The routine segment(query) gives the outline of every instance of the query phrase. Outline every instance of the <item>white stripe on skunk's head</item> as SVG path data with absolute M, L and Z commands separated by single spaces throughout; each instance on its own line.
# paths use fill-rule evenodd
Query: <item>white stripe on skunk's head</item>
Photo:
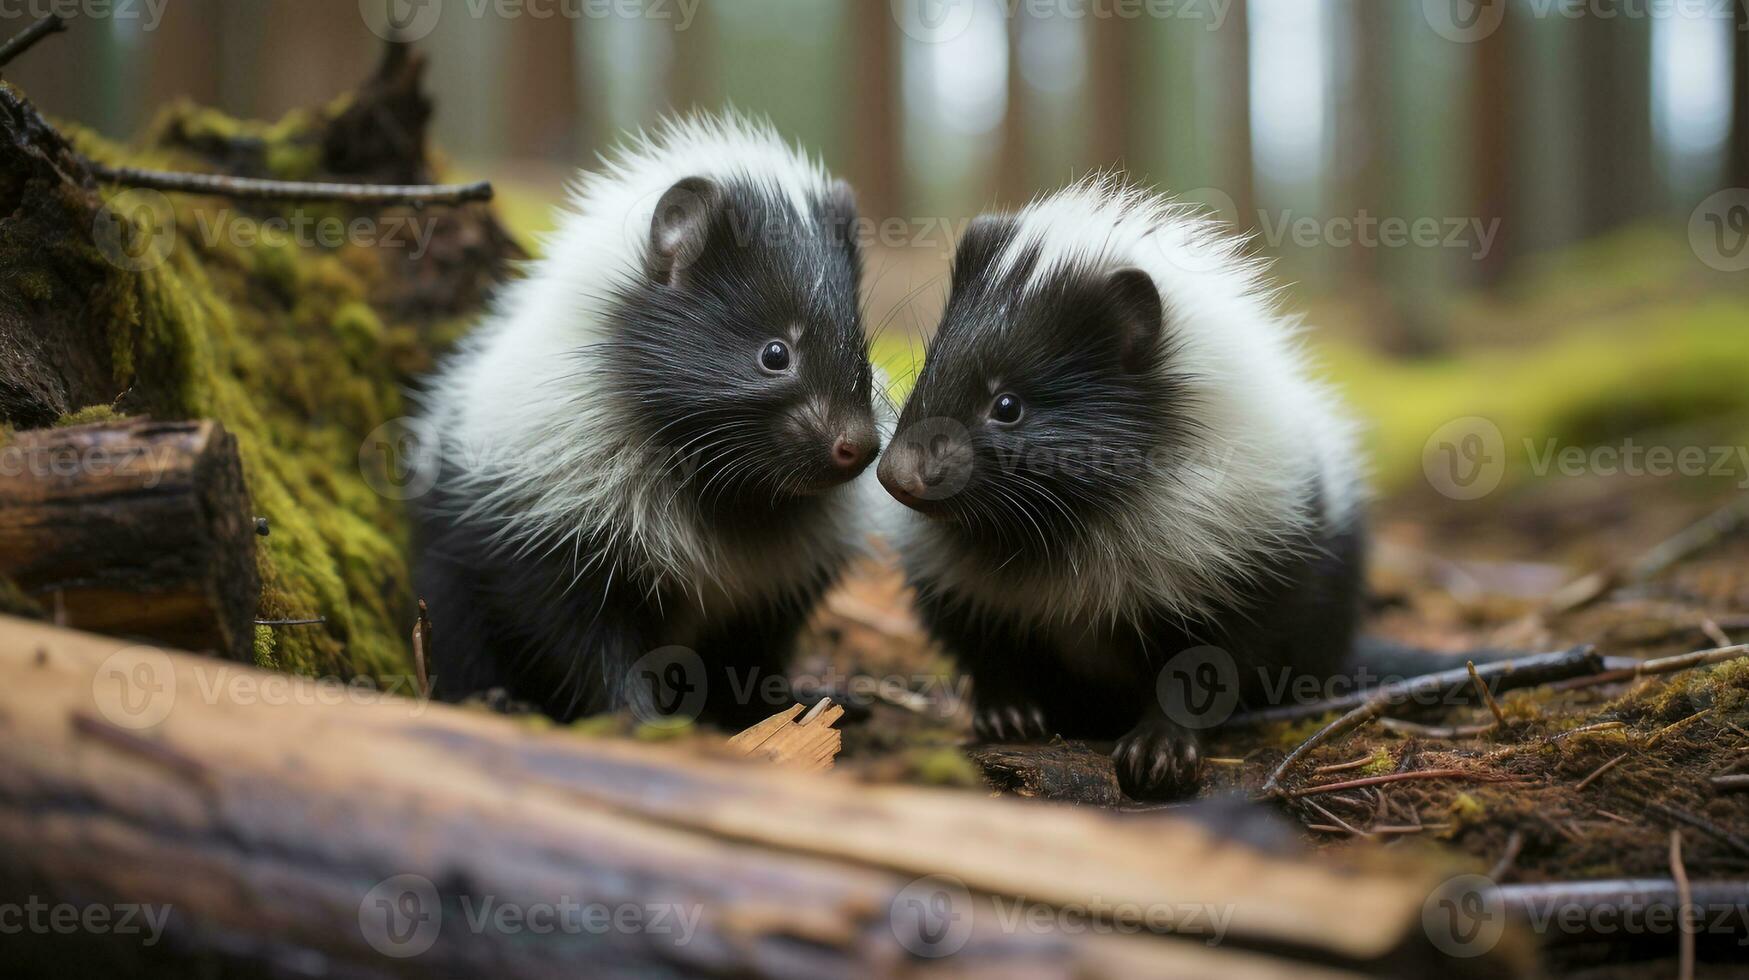
M 1193 615 L 1229 598 L 1263 573 L 1270 551 L 1306 547 L 1321 522 L 1345 526 L 1359 491 L 1351 425 L 1302 363 L 1294 322 L 1277 312 L 1255 261 L 1243 257 L 1241 244 L 1186 207 L 1098 176 L 1036 201 L 1017 214 L 981 217 L 970 226 L 956 252 L 948 306 L 878 474 L 893 495 L 933 520 L 913 520 L 905 550 L 920 578 L 987 603 L 1037 616 L 1126 617 L 1153 606 Z
M 859 299 L 860 272 L 854 201 L 847 187 L 764 124 L 731 116 L 689 116 L 636 139 L 576 183 L 569 211 L 524 280 L 510 287 L 495 313 L 448 366 L 427 400 L 459 470 L 446 487 L 465 507 L 461 519 L 495 522 L 505 544 L 530 549 L 584 541 L 581 554 L 600 548 L 635 557 L 642 571 L 682 583 L 763 577 L 777 584 L 807 579 L 856 535 L 839 515 L 846 485 L 878 451 L 872 379 Z M 738 568 L 763 549 L 772 567 Z

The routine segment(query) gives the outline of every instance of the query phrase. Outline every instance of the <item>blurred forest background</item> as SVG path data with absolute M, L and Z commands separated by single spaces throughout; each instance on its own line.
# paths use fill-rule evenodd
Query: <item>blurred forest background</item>
M 1749 213 L 1749 189 L 1749 6 L 1740 0 L 359 0 L 120 0 L 112 15 L 86 23 L 7 74 L 48 112 L 122 139 L 139 132 L 165 103 L 182 97 L 260 119 L 329 100 L 367 74 L 379 53 L 382 17 L 392 14 L 431 56 L 437 143 L 462 175 L 493 179 L 512 225 L 531 235 L 545 227 L 566 175 L 631 130 L 677 108 L 731 106 L 766 115 L 856 185 L 873 236 L 871 316 L 903 361 L 934 317 L 955 232 L 978 211 L 1013 206 L 1095 168 L 1121 164 L 1133 177 L 1211 207 L 1248 233 L 1291 286 L 1286 301 L 1309 314 L 1329 365 L 1374 420 L 1385 475 L 1415 472 L 1427 436 L 1453 416 L 1484 414 L 1515 434 L 1601 421 L 1573 438 L 1602 439 L 1700 413 L 1736 439 L 1749 431 L 1749 307 L 1744 306 Z M 0 2 L 0 32 L 14 33 L 54 0 Z

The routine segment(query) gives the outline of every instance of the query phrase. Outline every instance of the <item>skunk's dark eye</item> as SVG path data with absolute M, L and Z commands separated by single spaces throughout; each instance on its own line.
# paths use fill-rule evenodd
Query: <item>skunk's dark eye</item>
M 787 370 L 791 362 L 791 353 L 787 344 L 777 340 L 771 340 L 760 351 L 759 362 L 762 368 L 771 373 L 779 373 Z
M 1024 406 L 1019 397 L 1011 393 L 1002 393 L 996 397 L 990 410 L 990 417 L 993 422 L 1004 425 L 1012 425 L 1020 421 L 1024 413 Z

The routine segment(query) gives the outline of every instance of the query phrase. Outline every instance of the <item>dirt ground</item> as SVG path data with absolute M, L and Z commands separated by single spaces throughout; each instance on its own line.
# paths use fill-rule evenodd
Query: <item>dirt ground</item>
M 1454 769 L 1457 775 L 1396 781 L 1274 803 L 1315 848 L 1344 848 L 1364 840 L 1388 847 L 1433 848 L 1503 883 L 1670 875 L 1670 831 L 1682 831 L 1686 872 L 1695 879 L 1742 878 L 1749 870 L 1749 793 L 1721 791 L 1711 778 L 1749 772 L 1749 659 L 1705 668 L 1565 691 L 1544 687 L 1502 694 L 1503 726 L 1477 701 L 1413 715 L 1414 722 L 1456 731 L 1402 731 L 1373 723 L 1322 746 L 1295 769 L 1292 786 L 1309 786 L 1391 773 Z M 1376 507 L 1368 632 L 1438 650 L 1508 649 L 1541 652 L 1590 643 L 1606 657 L 1658 658 L 1749 640 L 1749 533 L 1724 534 L 1644 581 L 1624 581 L 1575 610 L 1551 612 L 1557 589 L 1596 571 L 1625 568 L 1687 527 L 1743 499 L 1731 485 L 1624 477 L 1538 480 L 1475 502 L 1452 502 L 1429 491 L 1399 496 Z M 917 626 L 900 576 L 889 562 L 860 568 L 826 603 L 797 674 L 852 702 L 839 766 L 870 780 L 941 783 L 1122 808 L 1137 806 L 1123 797 L 1098 746 L 1061 742 L 1040 746 L 973 746 L 964 701 L 966 692 Z M 1202 795 L 1255 794 L 1286 753 L 1334 716 L 1217 734 L 1204 743 L 1210 759 Z M 844 685 L 858 674 L 890 680 L 860 694 Z

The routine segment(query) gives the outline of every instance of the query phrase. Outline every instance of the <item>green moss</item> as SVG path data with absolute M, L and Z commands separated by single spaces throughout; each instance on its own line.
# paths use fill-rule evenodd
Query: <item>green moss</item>
M 8 576 L 0 575 L 0 614 L 16 616 L 33 619 L 45 619 L 45 612 L 41 605 L 29 595 L 25 593 Z
M 253 649 L 253 659 L 256 666 L 266 669 L 278 669 L 278 664 L 274 655 L 276 644 L 276 635 L 272 627 L 264 625 L 257 625 L 254 630 Z
M 1479 822 L 1485 818 L 1487 811 L 1485 806 L 1468 792 L 1460 792 L 1452 802 L 1448 810 L 1448 815 L 1454 822 L 1463 823 Z
M 985 788 L 987 784 L 980 768 L 957 747 L 921 748 L 907 754 L 906 765 L 910 781 L 929 785 L 970 788 Z
M 1360 773 L 1368 776 L 1385 774 L 1395 771 L 1397 764 L 1397 759 L 1387 748 L 1380 746 L 1373 754 L 1366 764 L 1359 769 Z
M 256 661 L 306 675 L 403 675 L 409 668 L 406 622 L 412 608 L 404 505 L 374 492 L 360 467 L 360 448 L 373 428 L 405 414 L 400 393 L 405 378 L 383 348 L 391 332 L 410 344 L 408 331 L 391 331 L 367 304 L 377 264 L 352 255 L 355 245 L 333 251 L 268 240 L 245 244 L 230 236 L 206 234 L 231 206 L 208 198 L 176 195 L 173 239 L 162 263 L 139 271 L 116 270 L 101 300 L 120 388 L 131 389 L 141 411 L 163 418 L 214 417 L 236 436 L 255 513 L 268 518 L 274 531 L 257 550 L 263 589 L 257 614 L 264 618 L 325 618 L 325 625 L 256 635 Z M 312 121 L 307 114 L 264 125 L 233 122 L 216 113 L 184 106 L 170 112 L 143 149 L 126 151 L 70 126 L 76 145 L 98 159 L 198 169 L 178 148 L 247 133 L 265 149 L 287 140 L 300 147 Z
M 109 405 L 91 405 L 73 412 L 64 414 L 58 418 L 55 427 L 66 427 L 114 421 L 124 417 Z
M 659 742 L 677 739 L 693 734 L 695 727 L 691 722 L 648 722 L 637 725 L 631 735 L 637 740 L 649 742 Z

